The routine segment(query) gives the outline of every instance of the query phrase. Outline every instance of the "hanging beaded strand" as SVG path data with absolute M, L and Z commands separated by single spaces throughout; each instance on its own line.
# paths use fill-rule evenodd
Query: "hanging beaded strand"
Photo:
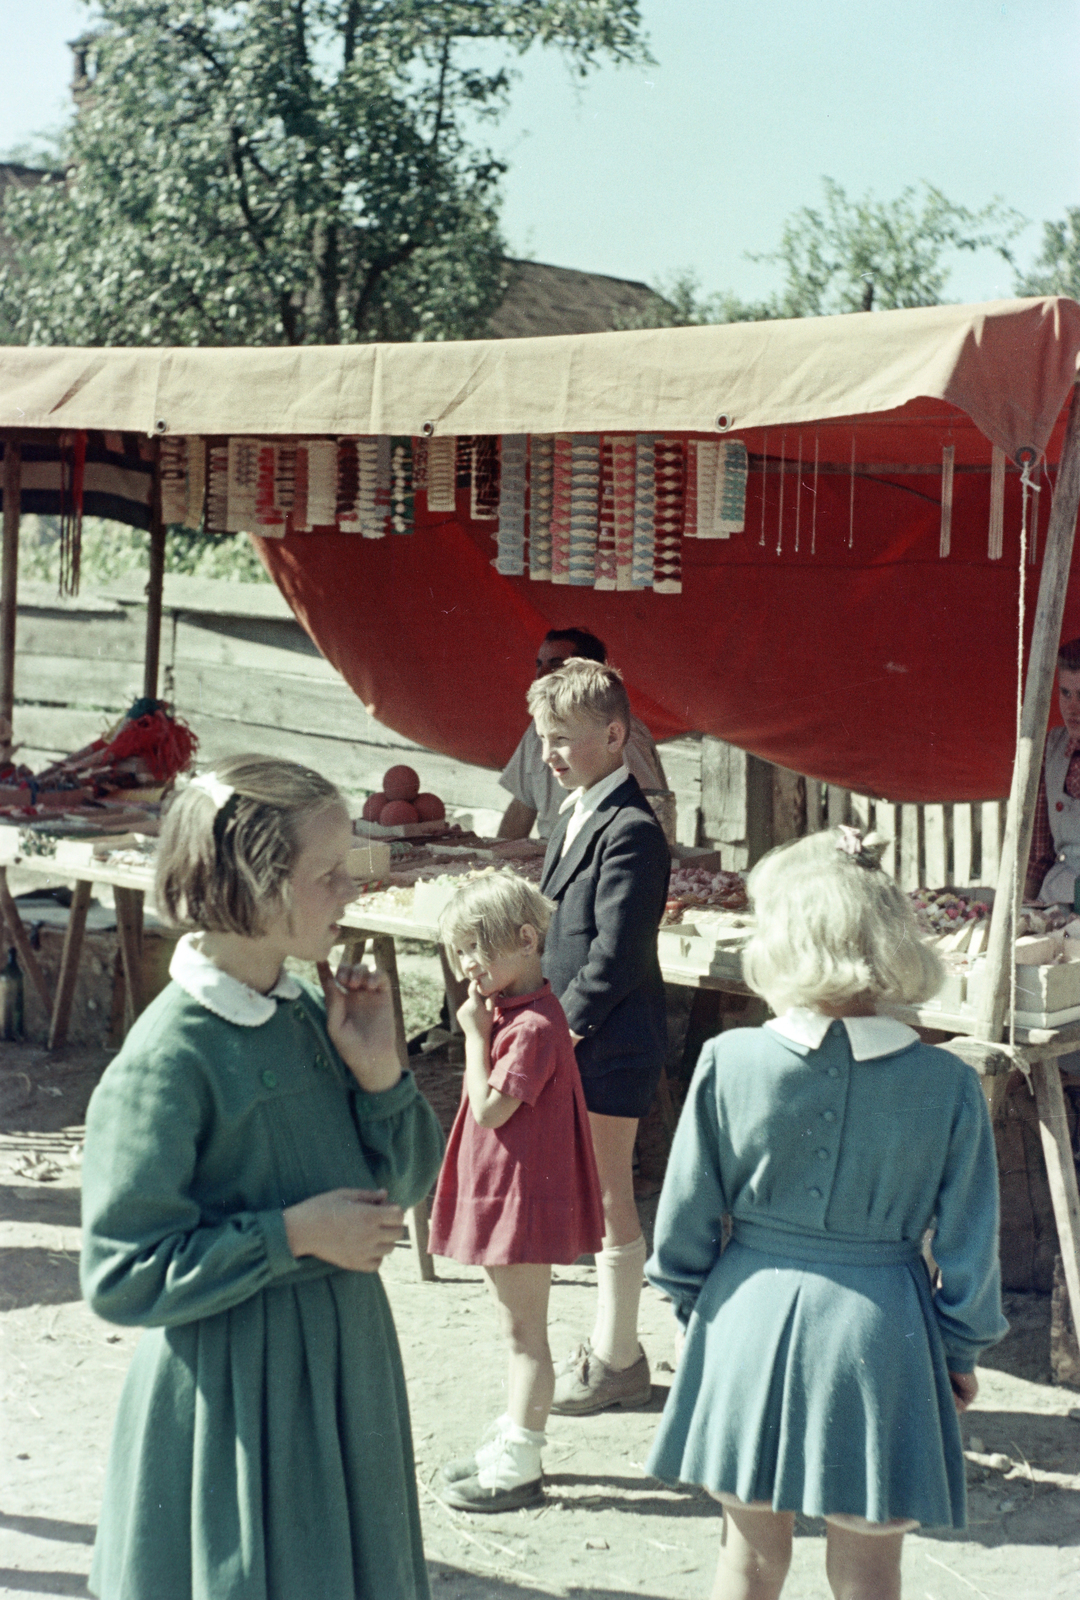
M 849 531 L 848 548 L 853 549 L 854 520 L 855 470 L 856 448 L 856 437 L 853 429 L 851 445 L 850 480 L 849 507 Z
M 795 541 L 794 545 L 795 553 L 799 553 L 800 543 L 801 486 L 802 454 L 802 438 L 800 430 L 798 437 L 798 446 L 796 484 Z
M 784 498 L 786 467 L 786 432 L 782 432 L 780 462 L 779 497 L 776 553 L 779 557 L 782 553 L 782 538 Z
M 765 544 L 766 498 L 768 456 L 767 449 L 767 430 L 764 431 L 762 442 L 761 496 L 761 528 L 759 542 L 759 547 L 764 548 Z
M 811 554 L 816 556 L 816 530 L 819 472 L 819 435 L 815 432 L 814 471 L 813 484 L 812 537 Z

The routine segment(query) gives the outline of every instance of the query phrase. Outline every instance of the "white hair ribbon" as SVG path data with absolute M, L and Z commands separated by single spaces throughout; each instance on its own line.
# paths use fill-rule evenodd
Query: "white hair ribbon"
M 233 787 L 219 778 L 215 772 L 211 771 L 199 775 L 192 779 L 190 786 L 201 790 L 209 795 L 218 811 L 229 801 L 236 791 Z

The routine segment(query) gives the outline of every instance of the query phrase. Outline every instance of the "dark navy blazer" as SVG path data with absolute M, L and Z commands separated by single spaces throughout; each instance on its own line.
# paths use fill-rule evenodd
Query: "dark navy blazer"
M 540 890 L 557 904 L 544 947 L 543 970 L 564 1009 L 571 1030 L 582 1037 L 576 1055 L 583 1079 L 623 1068 L 656 1069 L 666 1051 L 666 1004 L 657 951 L 657 930 L 664 911 L 670 872 L 670 853 L 662 830 L 635 778 L 631 774 L 601 802 L 562 858 L 562 846 L 572 810 L 562 816 L 548 844 Z

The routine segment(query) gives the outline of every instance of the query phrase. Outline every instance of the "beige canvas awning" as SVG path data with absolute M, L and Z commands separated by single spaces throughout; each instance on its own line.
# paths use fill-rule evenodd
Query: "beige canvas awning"
M 745 431 L 846 417 L 896 416 L 911 449 L 919 421 L 937 423 L 958 410 L 1013 459 L 1024 446 L 1043 451 L 1075 377 L 1080 346 L 1080 306 L 1068 299 L 1048 298 L 803 320 L 495 341 L 293 348 L 101 349 L 10 347 L 0 349 L 0 427 L 123 430 L 151 434 L 481 434 L 644 431 Z

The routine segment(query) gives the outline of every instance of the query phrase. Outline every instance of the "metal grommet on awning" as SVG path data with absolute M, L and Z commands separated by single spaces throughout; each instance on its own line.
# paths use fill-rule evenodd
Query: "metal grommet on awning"
M 721 431 L 727 431 L 732 425 L 733 419 L 728 413 L 721 413 L 716 417 L 715 424 L 716 428 Z
M 156 434 L 161 435 L 168 432 L 168 424 L 166 419 L 160 418 L 155 421 L 153 431 Z
M 435 423 L 431 421 L 425 421 L 422 425 L 421 430 L 421 436 L 430 438 L 435 433 Z

